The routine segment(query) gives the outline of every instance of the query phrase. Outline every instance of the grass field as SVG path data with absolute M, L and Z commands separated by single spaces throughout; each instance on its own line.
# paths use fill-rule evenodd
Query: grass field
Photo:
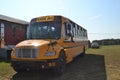
M 110 46 L 101 46 L 100 49 L 88 49 L 87 52 L 89 54 L 96 54 L 103 55 L 105 58 L 105 64 L 106 70 L 107 80 L 120 80 L 120 45 L 114 45 Z
M 80 58 L 77 59 L 72 62 L 73 63 L 68 64 L 67 68 L 65 72 L 65 74 L 63 74 L 59 80 L 69 80 L 67 79 L 72 80 L 107 80 L 105 79 L 110 80 L 120 80 L 120 45 L 111 45 L 109 46 L 102 46 L 98 49 L 91 49 L 91 48 L 86 51 L 86 53 L 85 57 L 80 59 Z M 13 77 L 13 80 L 28 80 L 28 79 L 31 80 L 39 80 L 40 78 L 40 74 L 38 74 L 38 78 L 37 76 L 36 78 L 37 75 L 31 74 L 28 75 L 24 74 L 16 74 L 16 73 L 12 68 L 10 65 L 10 63 L 2 62 L 0 62 L 0 80 L 11 80 L 9 79 Z M 44 80 L 46 79 L 49 80 L 58 80 L 58 78 L 52 78 L 48 76 L 43 78 L 44 75 L 41 76 Z M 31 76 L 33 77 L 27 79 L 24 77 L 27 76 L 29 77 Z M 21 77 L 25 78 L 26 79 L 18 79 L 18 78 L 22 78 Z M 33 78 L 34 76 L 35 76 L 35 78 Z M 103 77 L 104 75 L 105 77 L 105 78 Z M 72 79 L 71 77 L 72 75 Z M 102 68 L 104 69 L 101 69 Z
M 0 80 L 3 80 L 1 78 L 3 77 L 7 77 L 5 78 L 10 77 L 10 75 L 13 75 L 15 73 L 11 66 L 10 67 L 10 63 L 6 62 L 0 62 L 0 76 Z

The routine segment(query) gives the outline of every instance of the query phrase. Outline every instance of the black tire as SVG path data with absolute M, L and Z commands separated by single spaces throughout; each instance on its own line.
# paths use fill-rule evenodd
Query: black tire
M 80 55 L 82 57 L 86 56 L 85 55 L 85 48 L 84 46 L 83 51 Z
M 54 73 L 57 75 L 62 75 L 64 73 L 66 62 L 66 57 L 64 52 L 62 52 L 64 51 L 60 52 L 59 58 L 57 64 L 56 68 L 55 66 L 54 69 Z

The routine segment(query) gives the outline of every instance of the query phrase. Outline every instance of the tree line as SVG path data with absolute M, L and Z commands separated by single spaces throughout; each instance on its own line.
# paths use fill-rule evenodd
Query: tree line
M 96 42 L 100 45 L 120 45 L 120 39 L 105 39 L 101 40 L 95 40 L 91 42 Z

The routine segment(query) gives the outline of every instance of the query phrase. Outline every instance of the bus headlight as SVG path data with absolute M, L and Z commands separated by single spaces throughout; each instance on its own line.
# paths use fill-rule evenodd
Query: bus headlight
M 51 52 L 47 52 L 43 55 L 46 56 L 54 56 L 55 55 L 55 51 Z

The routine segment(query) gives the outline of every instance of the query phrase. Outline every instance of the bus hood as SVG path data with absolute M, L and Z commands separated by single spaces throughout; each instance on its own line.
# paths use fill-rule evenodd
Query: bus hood
M 27 40 L 23 41 L 16 45 L 16 47 L 25 46 L 33 46 L 37 47 L 43 45 L 51 43 L 49 42 L 51 41 L 43 40 Z

